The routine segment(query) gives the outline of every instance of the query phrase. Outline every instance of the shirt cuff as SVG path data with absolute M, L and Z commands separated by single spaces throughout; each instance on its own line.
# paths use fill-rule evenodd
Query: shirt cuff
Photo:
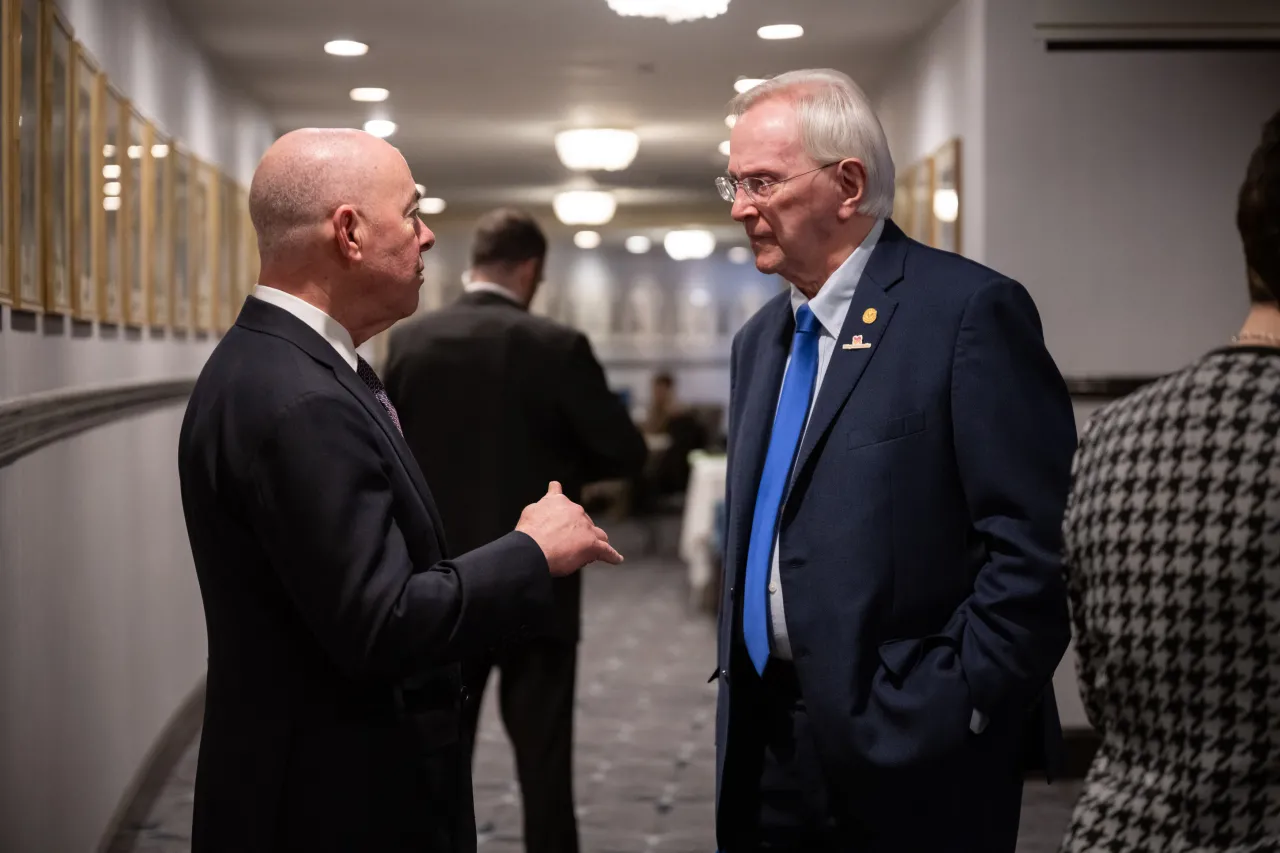
M 987 726 L 988 722 L 988 718 L 981 711 L 974 709 L 971 716 L 970 730 L 975 734 L 981 734 Z

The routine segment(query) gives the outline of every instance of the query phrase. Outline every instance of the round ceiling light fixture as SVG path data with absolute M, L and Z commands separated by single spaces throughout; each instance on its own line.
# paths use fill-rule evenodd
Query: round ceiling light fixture
M 804 30 L 802 26 L 795 24 L 775 24 L 760 27 L 757 31 L 758 37 L 765 40 L 783 40 L 799 38 L 804 35 Z
M 661 18 L 672 24 L 693 20 L 713 18 L 723 14 L 727 11 L 730 0 L 606 0 L 610 8 L 616 13 L 622 16 L 635 16 Z
M 385 88 L 375 87 L 358 87 L 352 89 L 349 94 L 351 100 L 358 102 L 376 103 L 385 101 L 389 96 L 389 90 Z
M 635 131 L 604 128 L 583 128 L 561 131 L 555 135 L 555 149 L 560 160 L 567 168 L 575 170 L 593 170 L 618 171 L 628 168 L 638 152 L 639 138 Z
M 602 225 L 608 223 L 613 217 L 616 210 L 616 200 L 609 192 L 589 190 L 572 190 L 558 193 L 553 200 L 553 210 L 558 220 L 567 225 Z
M 372 119 L 365 122 L 363 129 L 370 134 L 380 138 L 386 138 L 394 134 L 397 128 L 396 123 L 389 120 L 381 119 Z
M 352 40 L 340 39 L 327 42 L 324 46 L 325 52 L 331 55 L 345 57 L 353 57 L 365 55 L 369 49 L 367 44 Z
M 573 240 L 575 245 L 579 248 L 585 250 L 591 250 L 600 246 L 602 238 L 598 232 L 589 230 L 583 230 L 575 233 Z
M 627 251 L 633 254 L 644 254 L 651 250 L 652 241 L 649 237 L 642 235 L 634 235 L 627 238 L 625 242 L 625 247 Z

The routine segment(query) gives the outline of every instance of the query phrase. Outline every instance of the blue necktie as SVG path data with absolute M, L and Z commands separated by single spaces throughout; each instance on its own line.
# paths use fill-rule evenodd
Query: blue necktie
M 785 375 L 756 498 L 746 565 L 743 628 L 748 652 L 757 672 L 762 674 L 769 654 L 770 629 L 766 594 L 771 572 L 773 547 L 782 500 L 807 418 L 817 375 L 820 325 L 807 304 L 797 310 L 790 362 Z

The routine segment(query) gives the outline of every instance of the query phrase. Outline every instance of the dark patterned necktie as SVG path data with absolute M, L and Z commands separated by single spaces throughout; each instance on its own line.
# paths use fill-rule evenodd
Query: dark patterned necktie
M 358 355 L 357 360 L 357 374 L 373 393 L 376 398 L 386 411 L 398 430 L 403 434 L 397 412 L 390 400 L 384 385 L 370 364 Z

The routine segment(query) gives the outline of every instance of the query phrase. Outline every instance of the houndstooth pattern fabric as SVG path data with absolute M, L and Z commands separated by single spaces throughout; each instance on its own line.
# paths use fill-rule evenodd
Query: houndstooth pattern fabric
M 1280 351 L 1243 348 L 1213 352 L 1193 365 L 1101 410 L 1082 432 L 1064 528 L 1067 574 L 1082 693 L 1089 718 L 1104 736 L 1061 848 L 1064 853 L 1148 851 L 1163 853 L 1257 853 L 1280 850 Z

